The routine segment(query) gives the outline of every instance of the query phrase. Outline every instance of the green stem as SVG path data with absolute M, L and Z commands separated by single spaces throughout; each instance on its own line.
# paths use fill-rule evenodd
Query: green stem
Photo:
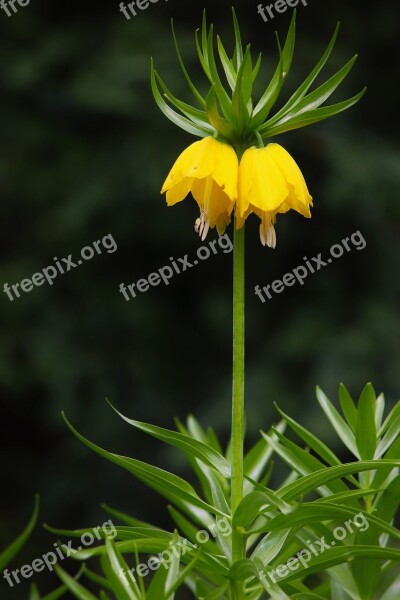
M 233 387 L 232 410 L 232 468 L 231 491 L 231 508 L 233 516 L 243 497 L 243 449 L 245 422 L 244 405 L 244 368 L 245 346 L 245 236 L 244 227 L 238 231 L 235 226 L 234 236 L 233 267 Z M 245 558 L 245 541 L 243 533 L 240 529 L 234 528 L 232 536 L 232 558 L 234 562 Z M 234 600 L 241 600 L 245 599 L 244 582 L 236 582 L 231 589 Z

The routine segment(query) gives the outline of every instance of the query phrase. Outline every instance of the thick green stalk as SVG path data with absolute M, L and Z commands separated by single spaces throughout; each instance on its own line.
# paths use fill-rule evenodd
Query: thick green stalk
M 245 423 L 244 402 L 244 373 L 245 351 L 245 234 L 244 227 L 238 231 L 235 226 L 234 236 L 233 267 L 233 386 L 232 409 L 232 430 L 231 434 L 232 450 L 231 508 L 233 515 L 243 497 L 243 450 Z M 234 528 L 232 538 L 232 558 L 234 562 L 245 558 L 245 542 L 243 534 L 240 530 Z M 232 592 L 235 600 L 241 600 L 245 599 L 244 590 L 244 584 L 240 582 L 233 585 Z

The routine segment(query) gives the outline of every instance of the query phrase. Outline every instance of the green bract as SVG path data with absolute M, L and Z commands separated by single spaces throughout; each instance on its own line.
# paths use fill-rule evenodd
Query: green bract
M 288 76 L 291 67 L 294 51 L 296 31 L 296 12 L 294 12 L 285 43 L 282 49 L 278 35 L 279 63 L 271 81 L 258 103 L 253 103 L 253 86 L 260 72 L 261 53 L 254 62 L 249 45 L 243 49 L 238 21 L 233 9 L 233 18 L 236 43 L 233 58 L 229 57 L 221 40 L 217 35 L 217 51 L 227 83 L 222 82 L 217 65 L 215 51 L 214 26 L 207 27 L 205 11 L 200 35 L 197 30 L 195 39 L 198 56 L 203 70 L 210 83 L 210 88 L 206 97 L 202 96 L 194 84 L 184 64 L 172 24 L 173 35 L 179 62 L 187 82 L 198 104 L 199 109 L 178 99 L 171 93 L 151 61 L 151 84 L 155 100 L 162 111 L 176 125 L 195 136 L 202 137 L 217 135 L 235 146 L 248 144 L 257 140 L 271 137 L 321 121 L 342 112 L 357 103 L 365 93 L 366 88 L 350 99 L 328 106 L 321 107 L 339 86 L 351 70 L 357 58 L 357 54 L 333 76 L 318 88 L 311 92 L 310 88 L 330 57 L 338 35 L 339 23 L 323 56 L 310 74 L 281 109 L 271 116 L 271 112 L 279 98 L 284 83 Z

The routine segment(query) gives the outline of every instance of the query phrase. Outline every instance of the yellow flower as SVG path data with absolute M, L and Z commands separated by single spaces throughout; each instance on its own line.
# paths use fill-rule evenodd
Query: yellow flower
M 277 213 L 284 213 L 292 209 L 309 218 L 311 217 L 310 208 L 312 204 L 312 198 L 309 193 L 303 176 L 297 164 L 286 150 L 278 144 L 269 144 L 266 148 L 260 149 L 253 147 L 245 151 L 239 166 L 239 194 L 236 209 L 236 224 L 238 228 L 242 227 L 248 215 L 253 212 L 261 219 L 260 236 L 262 244 L 274 248 L 276 244 L 276 233 L 274 227 Z
M 195 228 L 203 240 L 206 238 L 209 228 L 217 227 L 218 233 L 222 234 L 229 222 L 238 194 L 238 160 L 235 150 L 229 145 L 222 143 L 211 137 L 207 137 L 190 145 L 177 159 L 164 184 L 161 193 L 166 193 L 167 204 L 171 206 L 183 200 L 191 192 L 200 209 L 200 218 L 196 220 Z

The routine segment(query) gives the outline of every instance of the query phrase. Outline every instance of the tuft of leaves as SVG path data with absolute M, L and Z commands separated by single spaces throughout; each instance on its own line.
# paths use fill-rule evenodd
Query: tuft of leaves
M 221 77 L 217 64 L 214 25 L 208 26 L 204 10 L 201 31 L 196 31 L 195 40 L 199 61 L 210 86 L 206 97 L 202 96 L 193 82 L 183 61 L 172 21 L 172 30 L 175 48 L 181 69 L 198 106 L 193 106 L 176 98 L 170 91 L 151 61 L 151 87 L 155 101 L 164 115 L 180 128 L 198 137 L 217 136 L 235 146 L 252 144 L 260 138 L 265 139 L 313 124 L 343 112 L 357 103 L 366 92 L 366 87 L 350 99 L 331 105 L 323 106 L 350 73 L 357 59 L 357 54 L 328 80 L 313 91 L 309 90 L 329 59 L 337 39 L 340 24 L 338 23 L 329 45 L 313 70 L 281 109 L 271 116 L 271 112 L 278 100 L 290 71 L 294 54 L 296 34 L 296 10 L 294 12 L 283 48 L 277 35 L 279 62 L 270 83 L 257 103 L 253 99 L 253 86 L 259 75 L 262 59 L 261 53 L 254 62 L 249 44 L 244 50 L 237 18 L 233 8 L 233 20 L 236 45 L 231 59 L 228 54 L 219 36 L 217 36 L 217 51 L 226 82 Z
M 398 597 L 400 550 L 400 530 L 393 524 L 400 502 L 400 401 L 384 419 L 385 402 L 382 394 L 377 397 L 372 385 L 368 383 L 356 404 L 343 384 L 339 390 L 339 411 L 318 387 L 317 400 L 325 416 L 345 446 L 354 456 L 354 461 L 345 463 L 316 435 L 277 407 L 282 421 L 265 433 L 245 457 L 244 498 L 235 511 L 230 510 L 230 449 L 223 450 L 212 429 L 204 430 L 192 416 L 183 424 L 177 420 L 177 432 L 132 420 L 118 413 L 130 426 L 182 451 L 192 468 L 197 480 L 195 485 L 157 467 L 109 452 L 95 445 L 76 431 L 64 416 L 67 425 L 80 441 L 105 458 L 125 469 L 169 502 L 168 510 L 173 523 L 172 532 L 166 531 L 105 506 L 105 510 L 121 523 L 115 530 L 114 540 L 105 535 L 99 546 L 74 551 L 72 559 L 97 563 L 97 567 L 83 567 L 80 581 L 56 567 L 63 586 L 54 593 L 59 594 L 66 588 L 77 598 L 83 600 L 172 600 L 183 585 L 199 600 L 231 600 L 236 581 L 244 582 L 245 599 L 296 600 L 394 600 Z M 289 473 L 275 490 L 269 486 L 273 455 L 280 457 L 289 468 Z M 234 562 L 232 558 L 232 533 L 236 528 L 246 539 L 246 559 Z M 89 530 L 66 531 L 47 528 L 59 535 L 78 538 Z

